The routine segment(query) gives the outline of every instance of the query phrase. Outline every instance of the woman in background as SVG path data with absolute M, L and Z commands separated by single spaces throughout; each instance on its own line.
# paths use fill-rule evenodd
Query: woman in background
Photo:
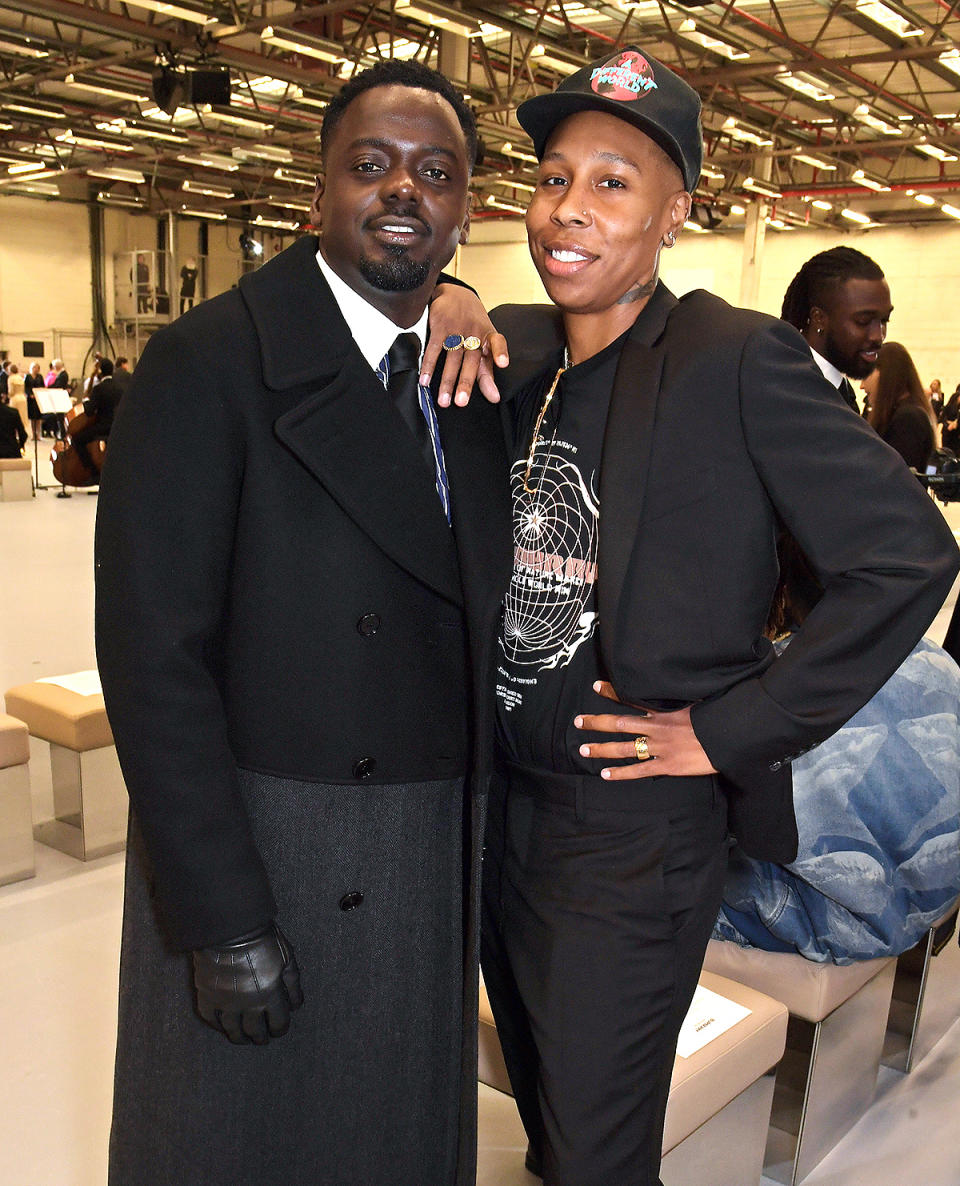
M 869 421 L 884 441 L 901 454 L 907 465 L 923 473 L 936 446 L 935 422 L 929 396 L 925 392 L 912 359 L 904 346 L 895 342 L 887 342 L 880 349 L 876 369 L 861 384 L 871 404 Z

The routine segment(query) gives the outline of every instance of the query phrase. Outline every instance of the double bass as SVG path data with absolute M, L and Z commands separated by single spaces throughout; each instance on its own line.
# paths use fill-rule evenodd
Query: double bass
M 72 443 L 66 439 L 58 439 L 54 444 L 51 456 L 54 478 L 63 486 L 71 486 L 81 488 L 99 484 L 99 475 L 105 458 L 106 444 L 105 439 L 95 439 L 88 443 L 88 452 L 96 472 L 92 472 L 83 464 Z M 67 438 L 96 422 L 96 417 L 89 414 L 78 403 L 64 416 L 65 430 Z

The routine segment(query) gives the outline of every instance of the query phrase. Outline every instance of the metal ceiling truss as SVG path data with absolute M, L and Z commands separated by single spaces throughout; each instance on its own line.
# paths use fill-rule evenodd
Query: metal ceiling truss
M 463 89 L 477 114 L 486 154 L 474 177 L 475 217 L 519 217 L 536 177 L 529 144 L 512 115 L 518 102 L 555 85 L 576 68 L 630 42 L 646 49 L 685 76 L 703 97 L 707 171 L 695 196 L 700 227 L 736 228 L 750 203 L 760 203 L 775 229 L 944 221 L 960 216 L 960 0 L 722 0 L 395 0 L 300 3 L 291 0 L 0 0 L 0 191 L 71 200 L 119 202 L 158 213 L 189 208 L 220 211 L 245 221 L 302 224 L 307 215 L 324 105 L 352 73 L 383 57 L 416 58 L 443 69 Z M 161 64 L 177 69 L 230 69 L 232 85 L 230 106 L 183 107 L 166 117 L 154 101 L 152 73 Z

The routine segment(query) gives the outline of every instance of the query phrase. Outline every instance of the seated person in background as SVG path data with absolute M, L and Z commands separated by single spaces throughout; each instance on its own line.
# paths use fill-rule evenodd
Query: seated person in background
M 92 420 L 88 425 L 72 434 L 72 442 L 77 454 L 87 469 L 92 473 L 98 472 L 90 457 L 88 446 L 90 442 L 96 439 L 106 439 L 110 433 L 116 408 L 123 392 L 113 379 L 113 362 L 109 359 L 104 358 L 99 361 L 100 381 L 91 390 L 89 396 L 84 402 L 84 410 Z
M 923 389 L 917 370 L 906 348 L 897 342 L 887 342 L 880 349 L 876 368 L 861 384 L 871 405 L 868 420 L 884 441 L 901 454 L 907 464 L 923 474 L 936 446 L 936 424 L 929 397 Z
M 797 858 L 786 866 L 752 859 L 739 848 L 733 849 L 714 937 L 765 950 L 796 952 L 811 960 L 841 964 L 900 953 L 912 947 L 960 894 L 960 669 L 948 653 L 924 637 L 873 698 L 831 738 L 793 762 L 793 791 L 799 838 Z M 791 537 L 781 540 L 781 580 L 769 629 L 781 651 L 820 598 L 822 587 Z
M 0 396 L 0 459 L 20 458 L 25 444 L 28 438 L 19 413 L 16 409 L 9 404 L 7 396 Z

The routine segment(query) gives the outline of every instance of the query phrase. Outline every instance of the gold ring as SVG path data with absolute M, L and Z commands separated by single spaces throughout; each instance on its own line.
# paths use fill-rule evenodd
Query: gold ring
M 646 735 L 638 735 L 634 741 L 634 746 L 637 760 L 642 762 L 650 759 L 652 755 L 650 754 L 648 744 L 648 739 Z
M 468 336 L 463 339 L 462 345 L 464 349 L 472 351 L 480 348 L 481 344 L 480 338 L 476 336 Z

